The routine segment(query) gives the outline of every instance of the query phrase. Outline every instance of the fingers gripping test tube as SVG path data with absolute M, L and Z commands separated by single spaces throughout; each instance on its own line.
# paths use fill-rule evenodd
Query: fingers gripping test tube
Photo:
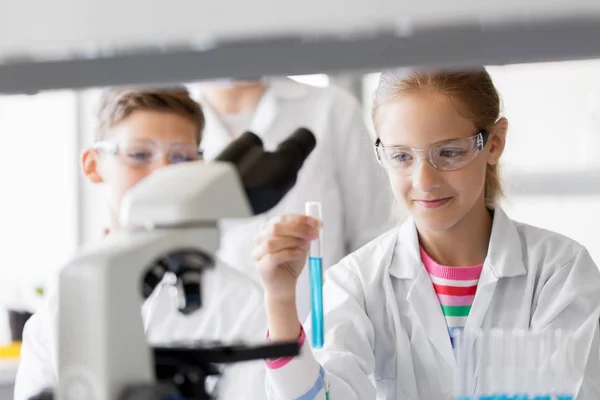
M 311 295 L 311 310 L 312 332 L 312 344 L 314 348 L 322 348 L 324 343 L 324 328 L 323 305 L 323 294 L 322 290 L 323 282 L 322 249 L 322 241 L 320 233 L 318 238 L 312 241 L 309 252 L 309 268 Z M 307 202 L 305 206 L 306 215 L 322 220 L 322 211 L 320 202 Z

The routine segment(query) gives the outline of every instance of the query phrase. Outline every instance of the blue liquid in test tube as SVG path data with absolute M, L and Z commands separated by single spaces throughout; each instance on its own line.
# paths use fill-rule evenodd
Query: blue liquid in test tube
M 309 262 L 311 293 L 312 330 L 312 339 L 313 347 L 318 348 L 322 348 L 324 343 L 323 308 L 322 283 L 322 257 L 310 257 Z
M 323 304 L 323 293 L 322 289 L 323 283 L 323 271 L 321 247 L 321 235 L 311 243 L 309 254 L 309 269 L 311 296 L 311 310 L 312 332 L 312 344 L 314 348 L 322 348 L 324 343 L 324 327 Z M 321 202 L 306 202 L 306 215 L 322 220 Z

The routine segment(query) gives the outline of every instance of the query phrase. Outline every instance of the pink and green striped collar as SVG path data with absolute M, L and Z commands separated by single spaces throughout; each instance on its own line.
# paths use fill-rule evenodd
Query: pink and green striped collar
M 459 280 L 461 281 L 478 280 L 481 274 L 483 268 L 483 264 L 472 266 L 445 266 L 439 264 L 428 255 L 422 247 L 420 247 L 420 251 L 421 259 L 428 273 L 436 277 L 449 280 Z

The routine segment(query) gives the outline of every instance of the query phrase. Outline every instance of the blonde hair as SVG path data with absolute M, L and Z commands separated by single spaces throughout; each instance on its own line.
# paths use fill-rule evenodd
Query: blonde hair
M 376 117 L 381 107 L 402 95 L 408 93 L 426 90 L 433 90 L 446 99 L 452 101 L 457 101 L 458 109 L 466 112 L 468 118 L 472 119 L 477 128 L 489 130 L 500 119 L 501 104 L 500 97 L 488 72 L 483 68 L 459 71 L 416 71 L 396 70 L 382 73 L 375 93 L 372 114 L 373 120 L 376 126 Z M 487 164 L 486 170 L 484 195 L 487 208 L 494 208 L 498 200 L 502 197 L 503 193 L 498 164 L 491 165 Z
M 108 130 L 116 124 L 120 122 L 136 111 L 161 111 L 174 113 L 186 118 L 196 125 L 196 140 L 199 145 L 205 123 L 204 115 L 200 105 L 192 99 L 186 87 L 177 87 L 167 89 L 133 88 L 120 88 L 107 90 L 102 96 L 96 116 L 97 120 L 96 141 L 105 140 Z

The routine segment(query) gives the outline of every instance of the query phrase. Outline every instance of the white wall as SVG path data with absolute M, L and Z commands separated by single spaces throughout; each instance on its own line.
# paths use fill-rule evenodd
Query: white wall
M 550 171 L 562 172 L 600 168 L 600 60 L 488 67 L 502 98 L 505 112 L 510 124 L 507 148 L 502 161 L 509 167 L 518 168 L 521 172 Z
M 63 91 L 45 93 L 35 96 L 0 96 L 0 177 L 1 189 L 0 208 L 0 342 L 7 337 L 5 308 L 28 309 L 37 307 L 41 299 L 36 293 L 37 286 L 45 286 L 61 265 L 76 249 L 78 240 L 76 183 L 77 177 L 77 156 L 76 97 L 74 92 Z
M 562 233 L 578 241 L 587 247 L 596 263 L 600 265 L 600 242 L 597 238 L 597 228 L 600 224 L 600 182 L 596 181 L 600 167 L 600 66 L 600 60 L 494 67 L 488 68 L 504 101 L 504 114 L 509 120 L 510 125 L 506 150 L 502 160 L 505 171 L 505 184 L 508 195 L 505 204 L 509 215 L 516 219 Z M 519 176 L 532 173 L 545 175 L 549 183 L 553 174 L 558 178 L 551 184 L 554 195 L 541 196 L 533 193 L 528 196 L 526 187 L 520 187 L 520 193 L 517 197 L 511 193 L 514 186 L 519 185 Z M 590 175 L 589 188 L 597 188 L 594 194 L 585 194 L 566 188 L 565 174 Z

